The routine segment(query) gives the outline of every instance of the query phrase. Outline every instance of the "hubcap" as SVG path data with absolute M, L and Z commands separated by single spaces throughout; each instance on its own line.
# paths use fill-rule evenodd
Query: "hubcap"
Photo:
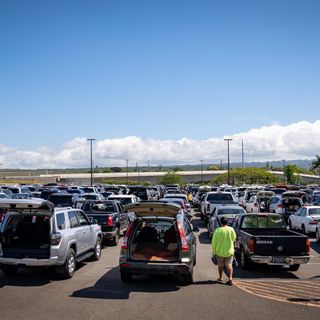
M 96 255 L 99 256 L 100 256 L 101 250 L 101 246 L 99 240 L 96 245 Z
M 73 255 L 70 255 L 68 262 L 68 269 L 70 274 L 72 274 L 74 272 L 75 266 L 75 260 Z

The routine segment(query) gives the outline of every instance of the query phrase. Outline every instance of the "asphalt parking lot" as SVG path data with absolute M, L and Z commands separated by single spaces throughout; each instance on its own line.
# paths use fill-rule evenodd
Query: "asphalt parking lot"
M 81 263 L 73 278 L 69 280 L 61 280 L 50 270 L 23 270 L 13 277 L 5 277 L 0 273 L 1 298 L 0 303 L 0 319 L 76 319 L 126 319 L 130 318 L 141 319 L 229 319 L 233 318 L 244 319 L 319 319 L 320 295 L 320 245 L 312 240 L 311 261 L 296 272 L 291 272 L 272 267 L 258 267 L 253 270 L 245 271 L 235 267 L 235 285 L 231 287 L 216 282 L 217 271 L 211 260 L 210 242 L 205 228 L 197 213 L 195 213 L 194 224 L 201 229 L 198 234 L 197 264 L 194 270 L 194 285 L 182 286 L 176 280 L 163 277 L 136 277 L 131 284 L 121 283 L 118 267 L 119 247 L 105 247 L 100 262 Z

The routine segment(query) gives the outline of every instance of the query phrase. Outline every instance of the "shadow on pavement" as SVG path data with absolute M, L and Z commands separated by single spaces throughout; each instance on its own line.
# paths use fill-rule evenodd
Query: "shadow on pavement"
M 149 293 L 160 292 L 171 292 L 179 290 L 179 287 L 177 285 L 177 281 L 162 277 L 153 277 L 151 278 L 143 276 L 134 276 L 132 282 L 133 283 L 124 283 L 120 280 L 120 276 L 119 267 L 115 267 L 110 270 L 105 274 L 96 282 L 94 286 L 76 291 L 72 295 L 72 297 L 88 298 L 95 299 L 128 299 L 131 292 L 145 292 Z
M 311 241 L 310 244 L 311 248 L 319 254 L 320 254 L 320 243 L 318 243 L 315 241 Z
M 55 272 L 53 268 L 42 268 L 23 268 L 19 269 L 18 273 L 14 275 L 10 276 L 5 276 L 0 270 L 0 289 L 7 286 L 28 287 L 32 287 L 43 286 L 51 282 L 56 281 L 66 281 L 65 279 L 61 278 L 61 276 Z M 85 263 L 79 263 L 77 266 L 77 270 L 78 270 L 85 266 Z
M 203 231 L 205 232 L 201 232 L 198 237 L 200 243 L 203 244 L 210 244 L 211 242 L 207 231 Z
M 137 292 L 151 293 L 170 292 L 178 291 L 182 286 L 174 277 L 162 276 L 155 276 L 151 277 L 145 276 L 134 276 L 131 283 L 123 283 L 120 279 L 119 266 L 111 269 L 96 282 L 94 286 L 75 291 L 72 295 L 72 297 L 80 298 L 99 299 L 130 299 L 130 293 Z M 218 284 L 217 281 L 208 280 L 204 281 L 195 281 L 192 285 L 209 285 Z

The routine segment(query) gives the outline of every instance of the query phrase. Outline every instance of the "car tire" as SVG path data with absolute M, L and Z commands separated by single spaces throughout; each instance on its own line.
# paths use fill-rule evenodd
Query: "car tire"
M 12 276 L 16 274 L 18 270 L 18 267 L 16 266 L 2 266 L 1 269 L 4 274 L 4 275 L 8 276 Z
M 131 282 L 132 280 L 132 274 L 128 272 L 122 271 L 120 273 L 121 281 L 127 283 Z
M 243 248 L 242 249 L 240 255 L 240 260 L 241 268 L 245 270 L 249 270 L 252 266 L 252 262 L 251 261 L 247 256 Z
M 182 276 L 182 280 L 181 281 L 183 285 L 189 285 L 193 283 L 193 270 L 190 271 Z
M 290 271 L 296 271 L 300 268 L 300 264 L 293 264 L 295 265 L 290 265 L 289 268 Z
M 72 278 L 76 269 L 76 258 L 75 251 L 72 249 L 70 249 L 67 256 L 65 263 L 62 267 L 61 272 L 61 276 L 65 279 L 67 279 Z
M 320 229 L 317 228 L 316 231 L 315 238 L 316 236 L 316 240 L 319 244 L 320 242 Z
M 97 239 L 94 249 L 94 253 L 91 260 L 94 261 L 98 261 L 100 258 L 101 257 L 102 243 L 100 238 L 97 238 Z
M 120 229 L 118 228 L 117 228 L 116 235 L 111 239 L 110 244 L 113 246 L 117 246 L 119 242 L 120 233 Z

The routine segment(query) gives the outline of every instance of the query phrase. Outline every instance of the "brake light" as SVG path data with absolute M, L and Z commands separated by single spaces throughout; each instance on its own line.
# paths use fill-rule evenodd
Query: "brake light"
M 185 209 L 185 204 L 182 200 L 181 204 L 181 208 L 184 209 Z
M 178 221 L 178 228 L 180 236 L 182 251 L 189 251 L 189 246 L 187 240 L 185 236 L 184 231 L 180 223 Z
M 128 249 L 128 242 L 129 238 L 132 234 L 133 228 L 133 224 L 132 222 L 129 226 L 129 227 L 122 241 L 121 249 Z
M 306 252 L 309 253 L 310 251 L 310 240 L 308 239 L 306 239 Z
M 281 208 L 282 208 L 282 205 L 280 204 L 276 207 Z
M 62 237 L 61 233 L 57 232 L 58 233 L 53 233 L 51 236 L 51 245 L 54 245 L 55 246 L 60 244 Z
M 311 225 L 315 225 L 318 224 L 318 221 L 316 220 L 313 220 L 309 221 L 310 226 Z
M 113 220 L 111 216 L 108 216 L 107 223 L 108 226 L 113 226 Z
M 249 241 L 249 251 L 251 254 L 254 253 L 254 241 L 255 240 L 251 239 Z

